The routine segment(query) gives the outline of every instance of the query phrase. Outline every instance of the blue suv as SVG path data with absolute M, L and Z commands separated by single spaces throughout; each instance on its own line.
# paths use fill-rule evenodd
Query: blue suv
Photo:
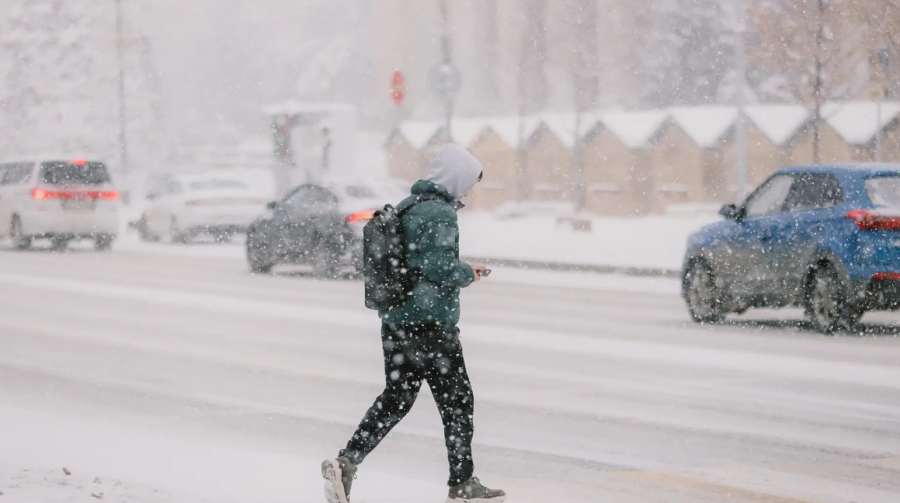
M 726 205 L 719 212 L 726 220 L 705 227 L 689 238 L 683 269 L 682 293 L 692 317 L 696 322 L 709 323 L 721 321 L 728 313 L 742 313 L 756 307 L 802 307 L 816 329 L 827 333 L 853 327 L 867 310 L 895 310 L 900 308 L 900 164 L 847 164 L 788 168 L 777 172 L 756 189 L 740 206 Z

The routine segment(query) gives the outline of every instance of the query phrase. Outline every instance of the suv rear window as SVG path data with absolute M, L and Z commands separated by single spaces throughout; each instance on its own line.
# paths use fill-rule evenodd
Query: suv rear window
M 900 176 L 893 176 L 889 177 L 870 178 L 865 181 L 866 190 L 871 201 L 875 206 L 900 208 Z
M 101 185 L 109 183 L 110 179 L 108 171 L 105 165 L 99 162 L 75 163 L 61 161 L 59 162 L 47 162 L 42 164 L 41 179 L 44 184 L 53 185 Z
M 377 198 L 377 194 L 370 188 L 363 185 L 350 185 L 346 187 L 346 192 L 347 196 L 351 198 L 364 199 L 372 199 Z

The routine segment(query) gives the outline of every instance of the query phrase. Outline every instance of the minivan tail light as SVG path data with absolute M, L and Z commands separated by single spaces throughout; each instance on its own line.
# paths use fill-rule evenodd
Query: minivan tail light
M 47 190 L 39 188 L 32 189 L 32 198 L 39 201 L 53 199 L 60 199 L 61 193 L 55 191 Z
M 88 196 L 92 199 L 111 200 L 119 200 L 120 196 L 119 192 L 115 190 L 110 190 L 106 191 L 92 191 L 88 192 Z
M 354 213 L 350 215 L 346 218 L 347 222 L 352 223 L 363 221 L 368 221 L 374 219 L 374 211 L 366 211 Z
M 70 190 L 62 191 L 57 191 L 39 188 L 32 189 L 32 198 L 39 201 L 48 200 L 55 200 L 60 199 L 64 200 L 83 199 L 118 200 L 120 196 L 119 192 L 115 190 L 110 190 L 102 191 L 98 190 L 88 191 L 74 191 Z
M 860 230 L 900 230 L 900 216 L 885 214 L 867 210 L 854 210 L 847 213 L 846 217 L 854 221 Z

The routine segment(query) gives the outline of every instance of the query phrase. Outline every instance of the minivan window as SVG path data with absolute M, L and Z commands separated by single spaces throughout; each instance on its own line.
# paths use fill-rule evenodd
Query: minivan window
M 176 195 L 182 193 L 182 184 L 178 181 L 170 181 L 166 186 L 166 193 L 170 195 Z
M 239 181 L 222 179 L 208 179 L 204 180 L 193 181 L 188 184 L 191 191 L 212 190 L 226 190 L 230 189 L 247 190 L 249 187 L 245 184 Z
M 32 173 L 33 163 L 17 163 L 5 165 L 6 169 L 0 181 L 0 185 L 16 185 L 28 183 L 31 179 Z
M 76 163 L 61 161 L 55 162 L 46 162 L 42 164 L 41 179 L 44 184 L 53 185 L 102 185 L 110 182 L 109 174 L 105 165 L 98 162 Z
M 786 211 L 793 212 L 830 208 L 842 204 L 844 200 L 843 192 L 839 182 L 835 176 L 829 174 L 807 173 L 796 175 L 785 205 Z
M 868 195 L 873 205 L 880 207 L 885 207 L 900 208 L 900 176 L 871 178 L 866 180 L 865 184 Z

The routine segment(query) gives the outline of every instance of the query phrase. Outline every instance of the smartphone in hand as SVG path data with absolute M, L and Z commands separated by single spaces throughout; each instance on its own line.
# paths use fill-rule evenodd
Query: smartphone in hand
M 483 278 L 483 277 L 487 277 L 490 275 L 491 271 L 491 269 L 485 269 L 479 273 L 479 276 Z

